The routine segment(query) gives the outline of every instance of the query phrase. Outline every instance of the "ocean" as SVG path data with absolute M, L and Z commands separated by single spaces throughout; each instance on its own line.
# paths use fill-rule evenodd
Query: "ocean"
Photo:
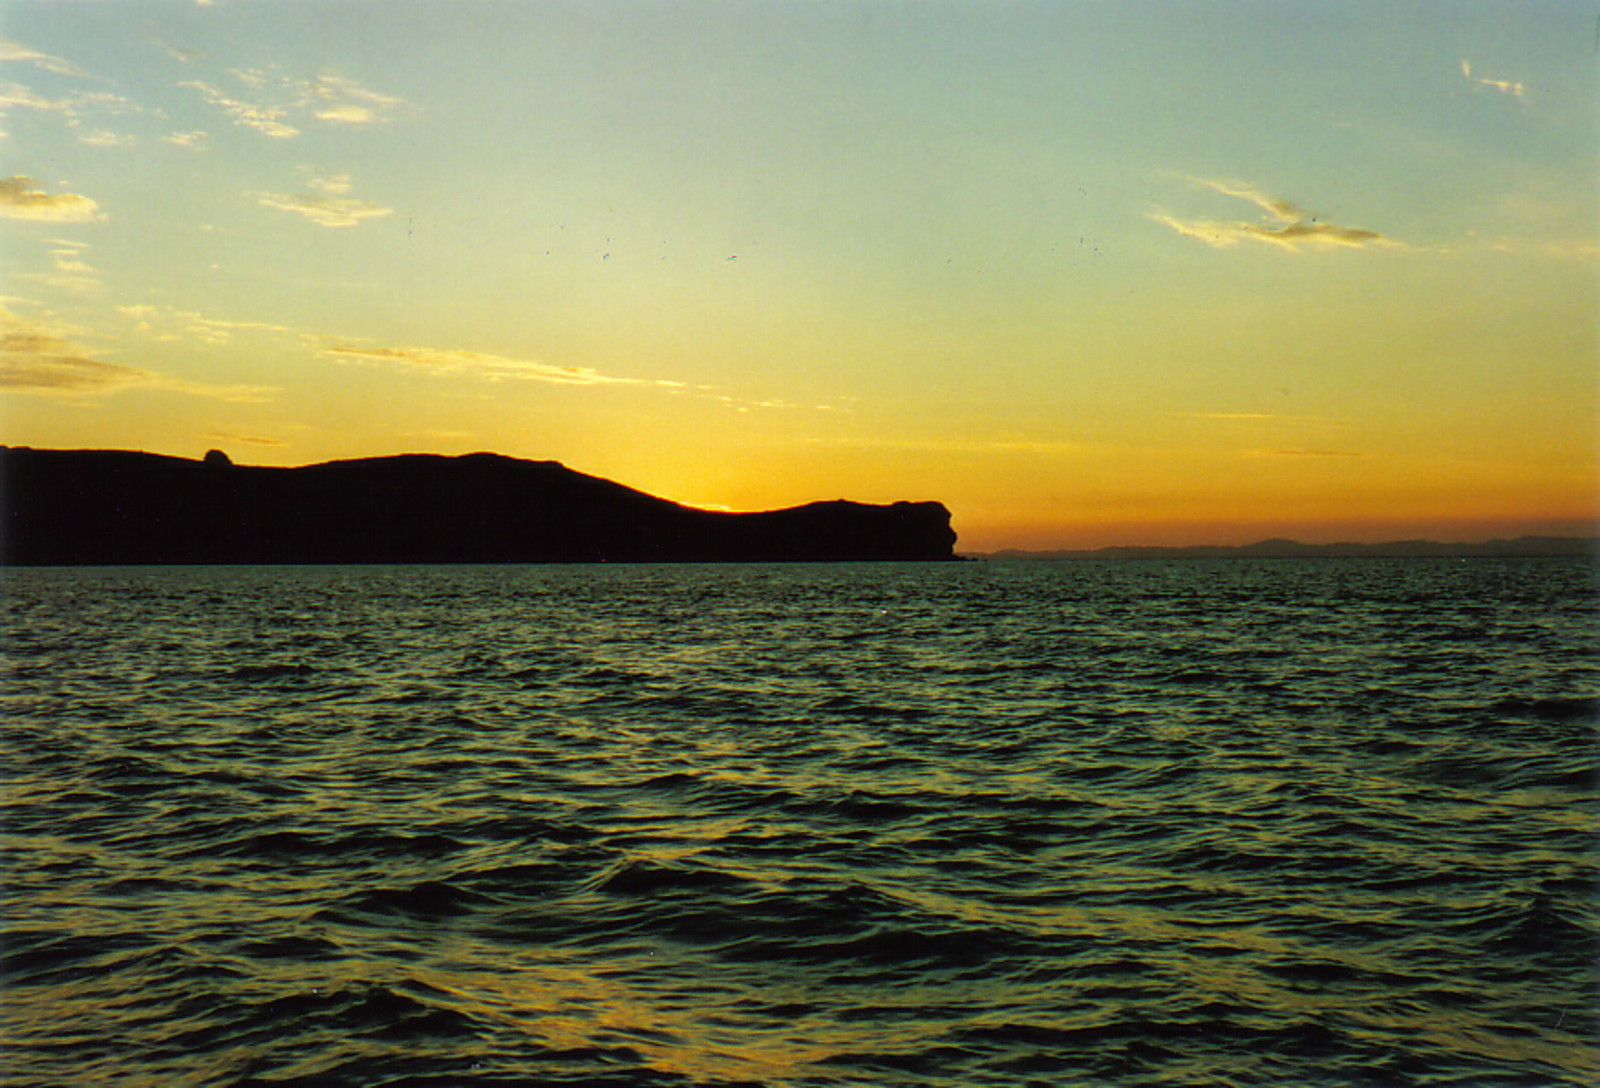
M 3 972 L 0 1077 L 9 1088 L 241 1086 L 749 1086 L 1556 1086 L 1597 1084 L 1597 728 L 1600 664 L 1595 566 L 1584 560 L 1243 560 L 830 565 L 13 569 L 3 572 Z

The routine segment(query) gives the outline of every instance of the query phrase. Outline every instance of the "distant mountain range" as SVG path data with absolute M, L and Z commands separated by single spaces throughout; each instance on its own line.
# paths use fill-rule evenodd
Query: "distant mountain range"
M 1412 540 L 1383 543 L 1346 543 L 1308 544 L 1286 539 L 1269 539 L 1241 546 L 1122 546 L 1088 550 L 1029 551 L 1005 550 L 983 555 L 978 558 L 1032 560 L 1123 559 L 1387 557 L 1512 557 L 1587 556 L 1600 558 L 1600 538 L 1527 536 L 1508 540 L 1499 539 L 1478 543 L 1450 543 L 1425 540 Z
M 240 467 L 215 450 L 202 461 L 134 452 L 42 450 L 0 447 L 0 561 L 13 565 L 188 564 L 639 562 L 952 560 L 955 538 L 947 508 L 933 501 L 871 505 L 840 500 L 760 513 L 724 513 L 691 508 L 546 461 L 526 461 L 488 453 L 451 457 L 419 454 L 332 462 L 296 468 Z

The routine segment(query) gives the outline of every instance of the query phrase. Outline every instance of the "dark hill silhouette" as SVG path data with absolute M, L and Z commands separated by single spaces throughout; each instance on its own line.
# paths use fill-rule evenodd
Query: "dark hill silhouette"
M 955 538 L 947 508 L 934 502 L 869 505 L 840 500 L 760 513 L 722 513 L 691 508 L 546 461 L 525 461 L 484 452 L 456 457 L 416 454 L 280 468 L 238 466 L 216 450 L 200 461 L 137 452 L 42 450 L 0 447 L 0 487 L 4 491 L 3 561 L 15 565 L 144 564 L 822 561 L 873 560 L 952 560 Z

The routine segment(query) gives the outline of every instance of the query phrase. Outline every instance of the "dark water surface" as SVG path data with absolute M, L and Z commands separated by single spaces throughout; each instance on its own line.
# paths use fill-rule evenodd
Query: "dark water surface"
M 1237 560 L 850 566 L 10 570 L 5 574 L 3 1082 L 10 1087 L 239 1085 L 909 1085 L 1591 1085 L 1596 1083 L 1596 627 L 1594 570 L 1582 560 Z

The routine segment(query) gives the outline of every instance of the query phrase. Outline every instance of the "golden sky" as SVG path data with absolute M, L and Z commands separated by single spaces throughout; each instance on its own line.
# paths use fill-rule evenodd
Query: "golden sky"
M 1297 539 L 1463 538 L 1591 531 L 1596 513 L 1597 214 L 1596 11 L 1591 3 L 1212 3 L 967 0 L 637 0 L 0 0 L 0 279 L 0 436 L 14 446 L 141 449 L 193 457 L 219 446 L 240 463 L 288 465 L 419 450 L 549 459 L 693 505 L 754 510 L 834 498 L 945 501 L 966 550 Z

